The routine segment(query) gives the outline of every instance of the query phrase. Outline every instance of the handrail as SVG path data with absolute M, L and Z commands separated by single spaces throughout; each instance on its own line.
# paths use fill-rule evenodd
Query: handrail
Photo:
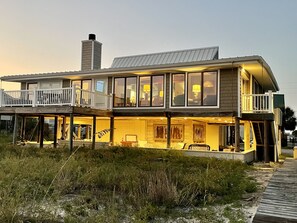
M 269 93 L 263 94 L 243 94 L 242 97 L 242 112 L 245 113 L 257 113 L 261 112 L 268 113 L 273 113 L 273 95 L 271 91 L 267 92 Z
M 72 106 L 79 106 L 112 110 L 111 104 L 112 96 L 98 92 L 95 92 L 77 88 L 75 86 L 67 88 L 45 89 L 24 90 L 6 91 L 0 88 L 0 107 L 22 107 L 27 106 L 31 107 L 44 106 L 52 106 L 56 105 L 65 106 L 65 105 Z

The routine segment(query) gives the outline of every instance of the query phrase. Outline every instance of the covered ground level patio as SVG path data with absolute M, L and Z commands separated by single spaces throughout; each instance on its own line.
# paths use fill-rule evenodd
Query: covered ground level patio
M 212 157 L 228 159 L 237 159 L 247 163 L 257 159 L 257 144 L 253 129 L 253 124 L 249 121 L 230 116 L 220 116 L 198 117 L 188 116 L 182 117 L 172 116 L 168 113 L 164 112 L 154 116 L 117 116 L 111 111 L 94 109 L 85 107 L 61 106 L 55 106 L 51 107 L 8 107 L 1 110 L 1 115 L 11 115 L 14 119 L 14 137 L 13 142 L 39 146 L 41 148 L 47 146 L 53 147 L 68 146 L 71 152 L 75 146 L 84 145 L 93 149 L 111 146 L 136 147 L 143 148 L 169 149 L 180 150 L 184 151 L 186 155 L 195 156 Z

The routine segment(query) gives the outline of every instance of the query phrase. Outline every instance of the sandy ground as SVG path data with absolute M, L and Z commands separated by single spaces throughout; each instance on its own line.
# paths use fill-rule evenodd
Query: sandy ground
M 281 166 L 283 161 L 279 162 L 281 163 L 272 163 L 268 164 L 260 163 L 255 163 L 253 167 L 257 170 L 255 171 L 250 171 L 248 174 L 256 180 L 259 185 L 258 190 L 257 192 L 249 194 L 248 193 L 246 197 L 243 197 L 243 211 L 247 217 L 248 221 L 246 222 L 251 223 L 257 211 L 257 209 L 261 200 L 263 192 L 264 192 L 267 186 L 269 181 L 273 175 L 277 168 Z

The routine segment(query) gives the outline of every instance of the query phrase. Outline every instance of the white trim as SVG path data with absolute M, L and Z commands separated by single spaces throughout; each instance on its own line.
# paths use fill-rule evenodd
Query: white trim
M 220 107 L 220 68 L 217 72 L 217 105 L 219 109 Z
M 139 93 L 140 85 L 139 87 L 140 79 L 139 81 L 139 76 L 140 75 L 136 76 L 136 107 L 140 106 L 139 105 Z

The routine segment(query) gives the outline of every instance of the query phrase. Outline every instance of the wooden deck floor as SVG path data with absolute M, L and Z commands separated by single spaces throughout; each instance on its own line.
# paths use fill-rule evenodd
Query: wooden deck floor
M 286 223 L 297 222 L 297 160 L 290 159 L 286 158 L 284 165 L 276 171 L 273 176 L 269 182 L 267 187 L 264 193 L 256 214 L 253 220 L 253 223 Z

